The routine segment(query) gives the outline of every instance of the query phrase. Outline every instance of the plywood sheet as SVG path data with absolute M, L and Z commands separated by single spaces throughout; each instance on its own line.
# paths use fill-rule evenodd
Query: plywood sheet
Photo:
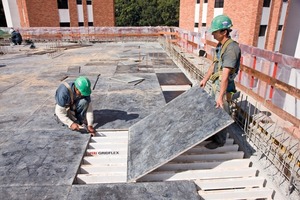
M 130 127 L 129 132 L 128 170 L 127 175 L 128 181 L 134 181 L 164 164 L 218 132 L 233 123 L 232 119 L 224 110 L 215 108 L 215 101 L 202 89 L 197 86 L 195 86 L 178 97 L 159 110 Z

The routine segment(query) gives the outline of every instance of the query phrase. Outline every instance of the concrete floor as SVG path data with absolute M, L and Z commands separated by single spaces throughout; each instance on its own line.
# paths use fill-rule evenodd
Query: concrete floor
M 37 49 L 30 50 L 28 46 L 21 46 L 5 47 L 6 54 L 0 56 L 0 168 L 0 199 L 75 199 L 118 199 L 127 188 L 131 186 L 133 199 L 186 199 L 199 199 L 194 184 L 188 181 L 183 181 L 168 183 L 134 183 L 126 185 L 96 185 L 80 187 L 72 185 L 85 150 L 90 138 L 89 134 L 83 134 L 71 131 L 67 128 L 58 124 L 54 119 L 55 90 L 66 76 L 65 81 L 72 81 L 79 75 L 84 75 L 90 78 L 93 87 L 92 98 L 94 110 L 96 129 L 126 129 L 165 105 L 166 100 L 162 91 L 156 74 L 168 72 L 182 73 L 164 51 L 158 43 L 128 42 L 130 43 L 99 43 L 86 47 L 67 49 L 50 54 L 42 51 L 51 44 L 36 44 Z M 127 83 L 128 78 L 142 78 L 143 82 L 135 82 Z M 99 191 L 107 191 L 108 186 L 111 192 L 99 197 Z M 95 85 L 99 73 L 101 75 Z

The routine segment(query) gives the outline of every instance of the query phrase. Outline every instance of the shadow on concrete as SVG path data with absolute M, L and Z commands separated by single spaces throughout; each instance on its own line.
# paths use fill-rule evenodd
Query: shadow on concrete
M 95 130 L 96 129 L 110 122 L 112 122 L 118 120 L 122 120 L 129 121 L 135 119 L 139 117 L 139 114 L 129 114 L 125 111 L 117 110 L 105 109 L 101 109 L 103 110 L 94 110 L 94 122 L 98 124 L 95 126 Z

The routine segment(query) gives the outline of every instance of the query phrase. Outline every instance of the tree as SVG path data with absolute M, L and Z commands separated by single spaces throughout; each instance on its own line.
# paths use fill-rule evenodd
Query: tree
M 116 0 L 115 3 L 115 7 L 116 25 L 119 26 L 138 26 L 138 22 L 140 19 L 141 8 L 139 6 L 134 0 Z
M 143 0 L 115 0 L 115 7 L 116 25 L 119 26 L 160 26 L 158 25 L 165 26 L 178 26 L 179 10 L 179 0 L 151 0 L 147 1 Z
M 180 0 L 158 0 L 158 10 L 160 10 L 162 20 L 165 26 L 179 26 L 179 8 Z

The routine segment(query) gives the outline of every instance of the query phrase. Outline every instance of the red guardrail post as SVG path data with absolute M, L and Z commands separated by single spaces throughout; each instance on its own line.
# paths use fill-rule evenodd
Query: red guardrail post
M 272 75 L 273 78 L 276 78 L 276 76 L 278 68 L 278 64 L 276 61 L 274 64 L 274 67 Z M 271 85 L 270 88 L 269 99 L 272 99 L 274 91 L 274 86 Z
M 254 76 L 251 76 L 250 79 L 250 83 L 249 87 L 252 88 L 253 88 L 254 82 Z M 253 59 L 253 63 L 252 67 L 255 71 L 256 67 L 256 56 L 254 56 Z
M 242 74 L 242 70 L 239 70 L 238 79 L 238 83 L 241 83 Z M 244 64 L 243 63 L 243 58 L 241 55 L 240 61 L 240 65 Z

